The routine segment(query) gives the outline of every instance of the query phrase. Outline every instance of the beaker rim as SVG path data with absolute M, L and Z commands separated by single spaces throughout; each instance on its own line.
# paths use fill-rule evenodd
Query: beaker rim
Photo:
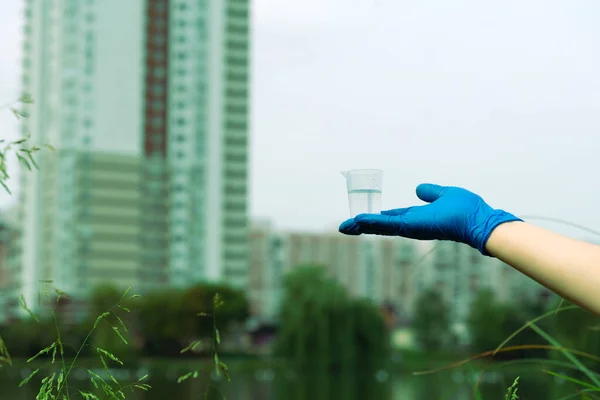
M 383 170 L 379 169 L 354 169 L 345 171 L 343 171 L 349 174 L 354 173 L 372 173 L 383 172 Z

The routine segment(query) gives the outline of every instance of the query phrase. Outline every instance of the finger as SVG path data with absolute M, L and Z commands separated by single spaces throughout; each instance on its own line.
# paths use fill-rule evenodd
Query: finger
M 361 235 L 362 233 L 360 226 L 356 223 L 354 217 L 343 222 L 339 227 L 339 232 L 348 235 Z
M 382 216 L 383 215 L 394 216 L 399 216 L 404 214 L 410 208 L 398 208 L 396 209 L 387 210 L 381 211 Z
M 395 216 L 386 215 L 378 214 L 360 214 L 354 218 L 355 221 L 359 228 L 362 232 L 367 234 L 388 235 L 394 235 L 395 227 L 394 220 Z
M 433 184 L 419 184 L 416 189 L 416 193 L 418 198 L 426 202 L 430 203 L 438 199 L 443 193 L 445 187 L 439 185 Z

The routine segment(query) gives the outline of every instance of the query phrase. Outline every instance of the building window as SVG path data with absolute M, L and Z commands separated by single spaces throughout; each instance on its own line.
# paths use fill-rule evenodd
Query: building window
M 153 70 L 153 76 L 156 78 L 162 78 L 166 76 L 166 69 L 163 67 L 155 67 Z
M 166 38 L 164 35 L 160 34 L 155 34 L 152 38 L 152 43 L 160 46 L 164 45 L 166 42 Z
M 150 4 L 154 4 L 154 7 L 155 11 L 159 12 L 163 12 L 166 11 L 166 3 L 164 2 L 160 2 L 156 1 Z
M 232 65 L 243 66 L 247 65 L 248 64 L 248 60 L 246 57 L 238 56 L 228 56 L 227 58 L 227 62 Z
M 228 113 L 235 114 L 246 114 L 247 112 L 247 107 L 244 105 L 237 105 L 229 104 L 228 106 L 227 104 L 226 110 Z
M 152 86 L 152 93 L 156 96 L 162 96 L 164 93 L 164 89 L 163 85 L 159 85 L 157 84 Z
M 163 60 L 164 60 L 164 53 L 161 51 L 156 51 L 152 52 L 152 57 L 154 60 L 155 61 L 159 62 Z

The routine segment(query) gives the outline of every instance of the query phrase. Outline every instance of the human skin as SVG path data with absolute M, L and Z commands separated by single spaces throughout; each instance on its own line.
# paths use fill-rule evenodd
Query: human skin
M 521 221 L 502 223 L 493 230 L 486 244 L 486 250 L 492 255 L 533 279 L 564 298 L 595 314 L 600 316 L 600 246 L 572 239 Z

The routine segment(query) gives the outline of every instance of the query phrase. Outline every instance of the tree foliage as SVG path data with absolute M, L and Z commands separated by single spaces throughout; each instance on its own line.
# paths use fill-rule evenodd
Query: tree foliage
M 449 308 L 440 293 L 434 289 L 430 289 L 422 292 L 416 300 L 415 315 L 413 322 L 413 326 L 418 343 L 426 350 L 433 351 L 441 349 L 448 339 L 448 333 L 450 329 Z
M 493 350 L 515 331 L 531 320 L 544 313 L 546 308 L 539 302 L 525 302 L 516 304 L 500 302 L 490 290 L 481 290 L 473 301 L 468 320 L 468 325 L 471 338 L 471 349 L 478 353 Z M 525 345 L 548 344 L 540 336 L 530 329 L 525 329 L 510 341 L 510 346 Z M 496 354 L 496 359 L 513 359 L 529 357 L 545 357 L 547 351 L 538 349 L 533 350 L 525 349 L 516 351 Z M 541 320 L 537 324 L 545 330 L 549 321 Z
M 86 300 L 86 318 L 73 324 L 61 323 L 61 331 L 65 337 L 67 351 L 73 351 L 68 345 L 81 343 L 99 315 L 112 308 L 114 312 L 101 321 L 90 339 L 90 344 L 103 348 L 110 348 L 122 358 L 133 357 L 141 352 L 149 356 L 170 356 L 179 355 L 181 350 L 192 340 L 205 337 L 212 337 L 214 326 L 212 315 L 201 317 L 200 313 L 212 314 L 214 294 L 219 293 L 224 302 L 215 317 L 221 336 L 225 337 L 232 322 L 244 320 L 248 314 L 249 305 L 244 292 L 222 284 L 198 284 L 187 289 L 176 289 L 172 288 L 157 290 L 123 304 L 120 308 L 114 308 L 122 296 L 122 291 L 111 285 L 97 286 Z M 32 320 L 27 319 L 13 322 L 1 328 L 3 337 L 13 356 L 29 357 L 35 349 L 43 348 L 49 339 L 44 337 L 55 333 L 54 321 L 40 321 L 44 328 L 40 330 L 40 324 Z M 116 333 L 114 327 L 118 328 L 120 333 L 128 344 Z M 92 347 L 85 347 L 86 352 Z
M 495 349 L 510 333 L 509 320 L 511 311 L 508 307 L 498 303 L 493 293 L 487 290 L 482 290 L 478 294 L 473 302 L 468 319 L 468 325 L 471 342 L 471 349 L 477 353 Z
M 324 268 L 317 266 L 306 266 L 296 268 L 286 276 L 283 287 L 284 295 L 280 311 L 280 323 L 276 348 L 276 354 L 290 359 L 300 368 L 306 368 L 310 366 L 318 366 L 325 369 L 372 368 L 383 363 L 389 344 L 389 338 L 382 314 L 376 306 L 367 300 L 351 298 L 339 284 L 327 276 Z

